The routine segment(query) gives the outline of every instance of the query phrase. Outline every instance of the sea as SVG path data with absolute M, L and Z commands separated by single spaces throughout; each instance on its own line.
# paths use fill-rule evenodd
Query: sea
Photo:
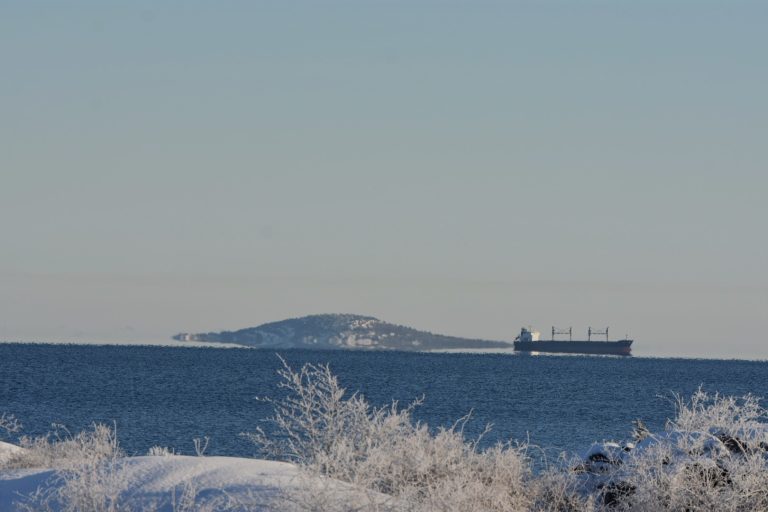
M 114 425 L 122 448 L 130 455 L 143 455 L 152 446 L 168 447 L 181 454 L 195 454 L 194 438 L 209 438 L 206 455 L 259 456 L 259 450 L 241 434 L 261 427 L 269 431 L 272 406 L 256 397 L 281 397 L 277 372 L 282 366 L 280 355 L 294 369 L 307 363 L 328 364 L 348 393 L 360 393 L 374 406 L 384 406 L 396 401 L 403 406 L 423 397 L 423 403 L 414 411 L 414 419 L 432 428 L 449 427 L 468 414 L 472 416 L 462 428 L 467 439 L 476 439 L 489 425 L 491 429 L 480 441 L 481 448 L 498 443 L 526 443 L 548 456 L 583 452 L 595 442 L 630 439 L 633 420 L 640 419 L 652 430 L 660 431 L 675 412 L 675 396 L 687 397 L 698 389 L 725 395 L 768 395 L 768 362 L 760 361 L 500 354 L 285 350 L 280 352 L 259 349 L 21 344 L 0 344 L 0 413 L 13 414 L 23 423 L 23 435 L 36 436 L 53 432 L 74 434 L 99 422 Z M 18 438 L 0 431 L 0 440 L 13 441 Z

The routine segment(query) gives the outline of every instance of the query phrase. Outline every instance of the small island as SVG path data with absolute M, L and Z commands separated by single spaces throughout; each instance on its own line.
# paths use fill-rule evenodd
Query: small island
M 370 316 L 350 314 L 318 314 L 268 323 L 254 327 L 231 331 L 203 333 L 179 333 L 172 338 L 181 341 L 195 341 L 238 344 L 251 347 L 284 349 L 293 348 L 334 349 L 364 349 L 422 351 L 452 349 L 511 349 L 512 345 L 506 342 L 458 337 L 436 334 L 386 322 Z

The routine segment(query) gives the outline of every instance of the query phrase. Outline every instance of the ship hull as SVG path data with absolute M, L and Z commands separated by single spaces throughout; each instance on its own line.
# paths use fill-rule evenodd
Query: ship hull
M 557 353 L 583 354 L 618 355 L 627 356 L 631 355 L 631 345 L 633 340 L 620 340 L 616 341 L 514 341 L 514 350 L 522 352 L 534 352 Z

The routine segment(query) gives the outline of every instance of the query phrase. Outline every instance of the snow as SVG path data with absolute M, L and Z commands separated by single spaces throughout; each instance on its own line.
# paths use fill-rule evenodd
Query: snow
M 294 494 L 302 488 L 312 493 L 322 486 L 322 492 L 329 492 L 348 503 L 370 498 L 354 491 L 350 485 L 321 477 L 308 477 L 295 465 L 285 462 L 229 457 L 202 457 L 169 455 L 126 457 L 120 460 L 117 479 L 120 483 L 120 500 L 131 505 L 132 509 L 147 509 L 159 506 L 158 511 L 171 511 L 185 493 L 193 493 L 195 497 L 195 509 L 216 499 L 225 499 L 250 510 L 280 510 L 284 508 L 275 502 L 288 491 Z M 28 496 L 39 488 L 60 485 L 53 470 L 46 468 L 31 469 L 12 469 L 0 470 L 0 511 L 12 511 L 19 508 L 13 504 L 18 502 L 21 496 Z M 0 443 L 0 455 L 22 449 L 7 443 Z
M 349 334 L 345 340 L 344 339 L 342 343 L 347 346 L 352 347 L 370 347 L 376 344 L 373 339 L 362 337 L 358 337 L 354 334 Z

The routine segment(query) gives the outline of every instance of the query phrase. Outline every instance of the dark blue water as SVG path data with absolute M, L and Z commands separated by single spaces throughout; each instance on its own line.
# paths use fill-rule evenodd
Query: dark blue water
M 701 385 L 705 390 L 738 395 L 768 395 L 768 362 L 597 357 L 441 354 L 289 350 L 281 353 L 294 368 L 306 362 L 328 363 L 348 390 L 361 392 L 375 405 L 388 404 L 392 399 L 405 403 L 423 395 L 426 399 L 415 416 L 431 426 L 447 426 L 472 410 L 474 418 L 464 430 L 469 438 L 478 434 L 490 422 L 494 429 L 484 442 L 515 440 L 576 452 L 596 441 L 628 438 L 633 419 L 640 418 L 653 429 L 661 429 L 674 410 L 670 399 L 672 391 L 689 395 Z M 64 424 L 74 433 L 96 422 L 116 422 L 121 445 L 131 454 L 142 454 L 153 445 L 169 446 L 182 453 L 194 453 L 192 438 L 210 436 L 208 454 L 256 456 L 256 448 L 237 434 L 255 428 L 272 410 L 254 396 L 278 396 L 276 371 L 281 364 L 273 351 L 237 349 L 0 344 L 0 412 L 13 413 L 24 423 L 24 434 L 38 435 L 49 431 L 52 423 Z

